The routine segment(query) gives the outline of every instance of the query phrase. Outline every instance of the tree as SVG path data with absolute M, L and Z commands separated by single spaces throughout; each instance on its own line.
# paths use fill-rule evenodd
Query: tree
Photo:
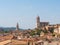
M 4 31 L 4 33 L 8 33 L 10 31 L 5 30 L 7 31 Z
M 50 32 L 53 33 L 54 32 L 54 28 L 49 29 Z
M 42 32 L 44 31 L 41 29 L 36 29 L 36 35 L 40 35 L 41 31 Z
M 30 33 L 31 36 L 35 35 L 35 31 L 32 30 Z
M 44 33 L 48 33 L 48 31 L 47 30 L 43 30 Z

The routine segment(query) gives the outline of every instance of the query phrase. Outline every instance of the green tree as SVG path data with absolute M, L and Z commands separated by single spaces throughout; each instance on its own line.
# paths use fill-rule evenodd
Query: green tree
M 32 30 L 30 33 L 31 36 L 35 35 L 35 31 Z
M 44 33 L 48 33 L 48 31 L 47 30 L 43 30 Z
M 39 35 L 40 35 L 41 31 L 42 32 L 44 31 L 41 29 L 36 29 L 36 34 Z
M 49 29 L 50 32 L 53 33 L 54 32 L 54 28 Z
M 8 33 L 10 31 L 5 30 L 7 31 L 4 31 L 4 33 Z

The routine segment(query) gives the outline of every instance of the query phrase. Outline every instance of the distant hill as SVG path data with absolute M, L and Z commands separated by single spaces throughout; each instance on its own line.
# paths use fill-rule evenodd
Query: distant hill
M 3 31 L 15 30 L 17 29 L 14 27 L 0 27 L 0 31 L 5 30 Z M 23 29 L 18 29 L 21 30 L 25 30 Z

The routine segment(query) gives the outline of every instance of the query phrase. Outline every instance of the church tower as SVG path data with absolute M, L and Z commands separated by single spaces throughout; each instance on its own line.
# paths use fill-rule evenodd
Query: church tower
M 17 22 L 16 29 L 17 30 L 19 30 L 19 24 Z
M 40 17 L 38 15 L 36 19 L 37 20 L 36 24 L 37 22 L 37 29 L 40 29 Z

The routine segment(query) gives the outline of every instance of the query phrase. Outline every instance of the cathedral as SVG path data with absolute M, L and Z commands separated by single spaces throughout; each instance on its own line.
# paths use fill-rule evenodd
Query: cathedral
M 36 28 L 38 29 L 49 30 L 58 28 L 60 25 L 60 24 L 54 24 L 52 25 L 48 23 L 50 22 L 42 22 L 41 23 L 40 18 L 41 17 L 37 16 L 36 21 L 36 26 L 37 24 Z
M 41 29 L 41 28 L 49 25 L 49 22 L 40 22 L 40 17 L 38 15 L 36 19 L 37 21 L 36 20 L 37 24 L 37 29 Z

